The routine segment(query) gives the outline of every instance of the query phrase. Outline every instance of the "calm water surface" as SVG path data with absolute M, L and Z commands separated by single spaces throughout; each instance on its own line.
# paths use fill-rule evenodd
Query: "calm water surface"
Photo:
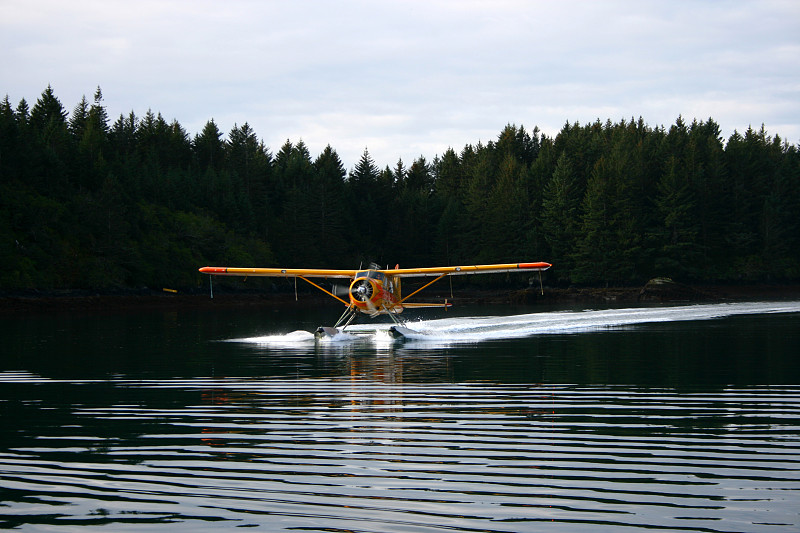
M 465 308 L 449 314 L 428 313 L 410 323 L 421 335 L 401 343 L 387 338 L 384 324 L 324 342 L 315 342 L 308 331 L 335 318 L 338 308 L 310 311 L 236 310 L 25 316 L 6 318 L 0 327 L 0 527 L 29 531 L 75 531 L 90 526 L 103 531 L 216 531 L 243 526 L 266 531 L 383 532 L 673 531 L 748 532 L 800 531 L 800 302 L 766 302 L 617 309 L 536 311 L 532 308 Z

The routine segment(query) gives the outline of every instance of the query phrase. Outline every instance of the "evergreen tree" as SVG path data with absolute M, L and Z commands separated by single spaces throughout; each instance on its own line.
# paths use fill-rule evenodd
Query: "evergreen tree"
M 439 264 L 449 265 L 467 263 L 471 260 L 463 250 L 465 243 L 463 238 L 464 232 L 464 222 L 465 218 L 462 204 L 457 198 L 452 196 L 440 200 L 445 202 L 443 209 L 436 226 L 435 244 L 431 260 Z
M 222 133 L 218 128 L 213 119 L 210 119 L 205 125 L 201 133 L 195 136 L 193 145 L 195 156 L 201 172 L 211 169 L 217 171 L 221 169 L 224 163 L 225 147 L 222 138 Z
M 169 126 L 159 112 L 158 116 L 149 108 L 145 115 L 139 122 L 136 129 L 136 148 L 144 167 L 147 180 L 146 186 L 151 193 L 157 185 L 158 177 L 162 171 L 168 167 L 165 155 L 165 148 L 169 142 Z
M 100 87 L 97 87 L 94 97 L 93 103 L 89 110 L 86 132 L 81 140 L 82 149 L 88 152 L 98 173 L 102 173 L 105 169 L 105 162 L 109 133 L 108 116 L 105 107 L 102 103 L 103 99 Z
M 311 217 L 315 224 L 312 230 L 312 235 L 319 253 L 320 264 L 333 264 L 345 268 L 352 266 L 348 263 L 352 252 L 349 248 L 348 236 L 355 233 L 347 213 L 346 206 L 345 185 L 346 171 L 340 158 L 334 149 L 329 144 L 314 162 L 314 184 L 310 193 L 309 202 L 315 207 Z
M 612 193 L 608 165 L 605 158 L 601 158 L 596 164 L 588 183 L 582 208 L 583 214 L 581 232 L 583 236 L 575 254 L 576 268 L 572 278 L 579 283 L 592 283 L 601 282 L 608 283 L 611 279 L 613 264 L 618 259 L 613 252 L 614 238 L 611 228 L 611 209 Z
M 431 194 L 433 187 L 433 178 L 430 167 L 427 163 L 424 157 L 421 156 L 413 162 L 406 175 L 406 179 L 403 183 L 404 187 L 410 190 L 420 192 L 426 195 Z
M 227 149 L 228 167 L 242 178 L 248 196 L 259 196 L 263 191 L 264 183 L 258 172 L 264 169 L 259 168 L 259 155 L 260 147 L 258 138 L 247 122 L 240 127 L 235 124 L 229 135 Z
M 719 126 L 710 118 L 705 124 L 701 123 L 690 131 L 690 141 L 693 145 L 692 150 L 698 151 L 701 165 L 694 170 L 696 176 L 694 180 L 696 195 L 697 213 L 699 224 L 698 244 L 704 256 L 702 265 L 705 269 L 703 275 L 707 278 L 713 278 L 719 275 L 718 269 L 713 266 L 725 263 L 728 254 L 725 239 L 728 213 L 731 200 L 731 191 L 729 175 L 725 161 L 724 147 Z
M 724 275 L 734 278 L 740 276 L 753 277 L 765 267 L 758 258 L 759 245 L 758 238 L 760 197 L 762 202 L 764 197 L 760 185 L 764 169 L 760 167 L 761 159 L 758 154 L 760 141 L 753 129 L 749 127 L 744 137 L 735 131 L 729 139 L 726 148 L 726 165 L 729 170 L 730 190 L 728 196 L 728 209 L 724 232 L 730 268 Z
M 68 160 L 72 154 L 69 133 L 67 123 L 67 113 L 49 85 L 30 111 L 29 122 L 35 141 L 43 146 L 41 165 L 41 172 L 49 185 L 61 188 L 69 184 L 68 165 Z
M 310 264 L 322 266 L 318 252 L 319 248 L 316 242 L 316 236 L 313 230 L 317 223 L 314 209 L 318 205 L 311 200 L 315 171 L 308 148 L 302 140 L 293 146 L 287 142 L 276 161 L 276 171 L 287 189 L 280 224 L 280 235 L 274 238 L 278 255 L 285 264 L 301 266 Z
M 577 252 L 576 280 L 581 282 L 626 283 L 642 281 L 636 278 L 641 250 L 642 229 L 636 215 L 639 211 L 631 176 L 626 173 L 629 156 L 624 147 L 618 145 L 598 160 L 589 180 L 583 204 L 583 221 L 582 232 L 584 236 Z
M 87 129 L 89 118 L 89 105 L 84 95 L 79 104 L 75 107 L 69 120 L 69 130 L 73 137 L 78 149 L 75 155 L 74 168 L 77 183 L 81 186 L 91 185 L 94 177 L 92 172 L 90 155 L 86 153 L 81 144 Z
M 531 226 L 531 216 L 528 197 L 523 178 L 524 166 L 511 152 L 507 152 L 500 165 L 498 178 L 487 199 L 485 223 L 486 227 L 483 256 L 481 262 L 513 261 L 513 257 L 523 257 L 532 251 L 529 245 Z
M 55 95 L 50 84 L 48 86 L 37 101 L 30 113 L 30 124 L 40 135 L 47 145 L 50 140 L 59 140 L 57 139 L 52 139 L 53 135 L 61 135 L 61 130 L 67 128 L 67 114 L 60 101 Z
M 366 148 L 355 167 L 350 173 L 348 181 L 351 188 L 355 190 L 361 190 L 376 185 L 378 180 L 379 170 Z
M 108 141 L 111 170 L 119 179 L 125 191 L 133 197 L 139 197 L 142 189 L 141 176 L 141 161 L 137 145 L 137 136 L 139 121 L 132 110 L 126 118 L 122 113 L 112 126 L 108 135 Z
M 533 136 L 526 132 L 522 125 L 518 128 L 514 125 L 509 124 L 501 131 L 495 146 L 501 160 L 509 155 L 519 163 L 526 167 L 530 166 L 537 157 L 540 141 L 538 128 L 535 128 Z
M 422 265 L 430 257 L 434 241 L 435 221 L 438 217 L 437 202 L 433 197 L 433 176 L 430 167 L 423 156 L 419 156 L 407 171 L 405 180 L 397 183 L 388 213 L 391 248 L 387 253 L 392 255 L 386 259 L 410 265 Z
M 467 175 L 467 184 L 464 197 L 465 216 L 465 230 L 462 236 L 464 253 L 469 257 L 474 257 L 476 262 L 489 262 L 489 258 L 494 254 L 485 245 L 491 238 L 489 226 L 490 219 L 489 194 L 494 187 L 494 173 L 496 172 L 493 159 L 494 155 L 491 147 L 485 147 L 480 144 L 475 148 L 474 156 L 468 156 Z
M 393 172 L 393 181 L 395 185 L 401 186 L 405 183 L 408 172 L 401 158 L 397 163 Z
M 168 140 L 169 138 L 168 150 L 169 166 L 173 168 L 184 170 L 188 170 L 191 164 L 192 158 L 192 146 L 189 134 L 176 119 L 169 124 L 169 129 Z
M 562 153 L 558 160 L 555 170 L 545 188 L 543 195 L 541 222 L 544 237 L 550 248 L 549 259 L 555 264 L 559 264 L 559 279 L 568 280 L 573 267 L 572 252 L 577 246 L 579 242 L 580 214 L 580 206 L 583 195 L 577 183 L 577 179 L 570 160 L 566 153 Z
M 245 123 L 241 127 L 234 125 L 229 135 L 226 145 L 226 167 L 237 187 L 242 187 L 237 197 L 240 213 L 235 220 L 230 220 L 231 224 L 240 229 L 251 229 L 266 237 L 277 215 L 278 205 L 283 199 L 283 190 L 277 188 L 273 182 L 272 157 L 249 124 Z
M 104 154 L 106 150 L 108 130 L 107 115 L 102 104 L 102 93 L 98 86 L 94 96 L 94 103 L 90 106 L 84 96 L 73 111 L 69 123 L 69 128 L 77 145 L 74 173 L 78 184 L 93 189 L 98 188 L 107 170 Z
M 0 184 L 10 180 L 16 173 L 17 164 L 15 155 L 19 144 L 19 131 L 15 114 L 10 104 L 8 95 L 6 95 L 0 106 Z
M 392 196 L 393 175 L 390 171 L 381 173 L 366 148 L 360 159 L 349 175 L 346 185 L 348 204 L 352 210 L 357 236 L 359 240 L 356 252 L 361 255 L 360 260 L 367 263 L 371 261 L 382 261 L 383 248 L 388 235 L 388 225 L 387 218 Z
M 661 220 L 661 246 L 655 262 L 656 272 L 668 273 L 672 277 L 683 280 L 695 278 L 701 258 L 697 243 L 697 227 L 694 223 L 695 199 L 685 172 L 677 157 L 673 156 L 668 160 L 666 169 L 659 183 L 656 204 Z
M 760 254 L 763 260 L 764 274 L 779 279 L 788 279 L 797 269 L 797 265 L 792 259 L 798 256 L 797 247 L 800 230 L 800 217 L 797 216 L 798 194 L 800 187 L 800 168 L 796 165 L 797 159 L 793 154 L 796 149 L 785 144 L 777 136 L 763 148 L 771 162 L 761 209 L 761 235 L 763 246 Z
M 88 122 L 89 112 L 89 105 L 84 95 L 79 103 L 76 107 L 75 107 L 69 120 L 69 129 L 78 142 L 83 136 Z
M 537 157 L 523 175 L 525 189 L 528 199 L 531 218 L 531 231 L 533 238 L 531 254 L 542 254 L 547 247 L 544 232 L 541 226 L 544 192 L 547 185 L 551 180 L 557 165 L 557 155 L 554 151 L 554 144 L 552 139 L 542 135 L 539 139 L 539 145 Z M 583 188 L 575 193 L 580 198 L 583 194 Z
M 20 100 L 15 111 L 15 116 L 16 116 L 18 125 L 22 127 L 30 125 L 30 112 L 29 107 L 27 102 L 24 98 Z
M 447 198 L 453 197 L 457 198 L 460 196 L 463 180 L 461 164 L 459 157 L 452 148 L 448 148 L 442 156 L 434 159 L 433 167 L 433 171 L 435 179 L 434 186 L 437 192 Z
M 469 260 L 463 257 L 461 236 L 465 231 L 464 225 L 465 215 L 462 200 L 464 179 L 461 159 L 451 147 L 442 156 L 434 159 L 433 167 L 435 196 L 440 213 L 435 229 L 433 252 L 430 261 L 440 264 L 448 264 L 461 263 Z

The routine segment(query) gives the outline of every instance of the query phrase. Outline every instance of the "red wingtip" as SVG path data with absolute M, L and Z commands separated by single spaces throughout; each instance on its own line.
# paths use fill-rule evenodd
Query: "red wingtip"
M 518 265 L 520 269 L 530 269 L 545 270 L 553 266 L 549 263 L 543 262 L 536 262 L 534 263 L 521 263 Z
M 226 273 L 227 269 L 226 267 L 203 267 L 199 269 L 199 272 L 209 274 L 222 274 Z

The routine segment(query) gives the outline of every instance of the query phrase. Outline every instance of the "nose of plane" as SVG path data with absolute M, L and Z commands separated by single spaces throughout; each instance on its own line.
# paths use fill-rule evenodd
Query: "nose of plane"
M 350 295 L 351 301 L 357 305 L 366 303 L 374 294 L 374 288 L 370 280 L 366 278 L 359 278 L 354 280 L 350 288 Z

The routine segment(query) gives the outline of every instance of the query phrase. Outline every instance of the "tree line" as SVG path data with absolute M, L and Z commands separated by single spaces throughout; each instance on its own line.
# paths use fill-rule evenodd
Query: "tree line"
M 688 123 L 680 116 L 670 127 L 646 125 L 643 119 L 565 124 L 554 137 L 509 123 L 494 140 L 435 155 L 380 168 L 366 150 L 349 172 L 331 145 L 314 157 L 300 139 L 270 151 L 247 123 L 236 125 L 225 135 L 212 119 L 193 137 L 176 120 L 166 121 L 160 113 L 120 115 L 114 122 L 108 117 L 100 88 L 68 112 L 48 85 L 31 108 L 24 99 L 13 107 L 7 96 L 0 104 L 0 289 L 195 287 L 202 283 L 197 267 L 207 265 L 354 268 L 372 261 L 382 265 L 427 266 L 544 260 L 554 264 L 546 280 L 552 284 L 638 284 L 659 275 L 687 282 L 792 281 L 800 280 L 800 158 L 797 147 L 752 127 L 725 140 L 713 119 Z

